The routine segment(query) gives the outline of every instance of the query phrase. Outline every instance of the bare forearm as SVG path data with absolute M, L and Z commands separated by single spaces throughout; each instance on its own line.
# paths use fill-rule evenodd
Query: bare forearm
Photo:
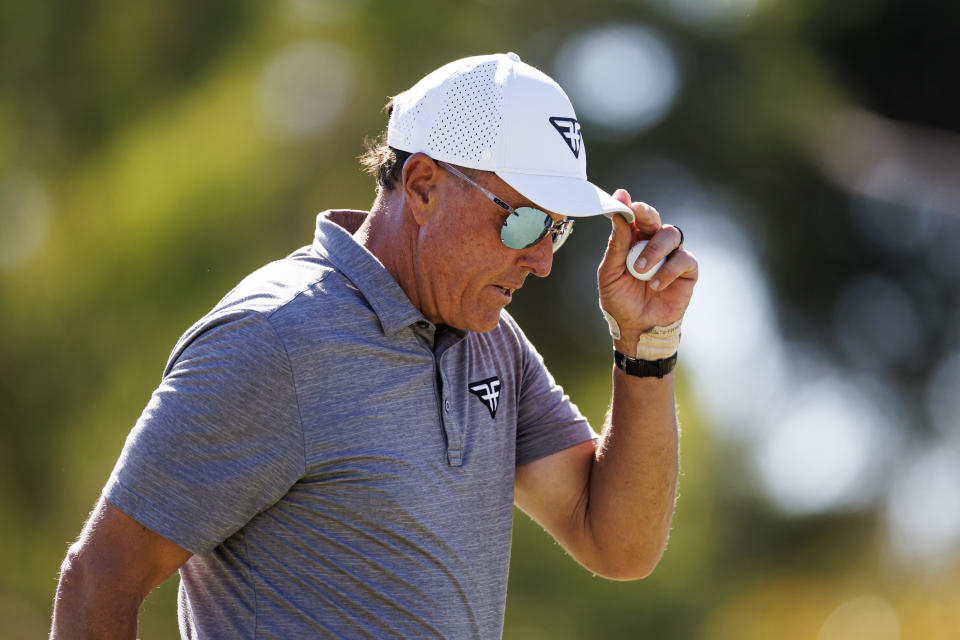
M 94 638 L 112 640 L 130 640 L 136 638 L 138 609 L 140 605 L 140 599 L 134 595 L 113 589 L 85 578 L 80 570 L 65 563 L 57 590 L 54 606 L 51 640 L 66 640 Z
M 516 503 L 546 528 L 575 559 L 591 571 L 612 579 L 639 579 L 649 574 L 660 560 L 670 530 L 677 487 L 678 467 L 678 434 L 672 373 L 660 379 L 631 376 L 614 368 L 611 410 L 600 441 L 583 443 L 517 468 Z M 634 213 L 632 224 L 629 216 L 611 216 L 612 232 L 597 275 L 600 306 L 607 320 L 616 351 L 631 359 L 667 360 L 677 353 L 681 322 L 698 276 L 697 260 L 682 248 L 683 236 L 678 228 L 662 224 L 658 212 L 647 204 L 632 201 L 629 193 L 621 189 L 613 197 Z M 665 260 L 650 282 L 631 276 L 626 265 L 631 245 L 641 239 L 648 242 L 633 265 L 643 273 L 643 265 Z
M 644 577 L 655 567 L 665 547 L 673 514 L 678 474 L 678 429 L 675 412 L 673 375 L 669 374 L 662 379 L 632 377 L 614 367 L 612 407 L 590 473 L 589 492 L 584 516 L 601 573 L 610 577 L 633 578 Z
M 54 614 L 50 640 L 101 639 L 131 640 L 136 638 L 137 626 L 137 608 L 119 610 L 113 603 L 80 601 L 58 594 Z

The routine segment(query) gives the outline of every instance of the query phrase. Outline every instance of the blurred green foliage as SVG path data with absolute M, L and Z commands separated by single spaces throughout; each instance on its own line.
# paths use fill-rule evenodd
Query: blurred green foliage
M 707 34 L 671 20 L 651 2 L 443 2 L 420 0 L 399 4 L 331 0 L 159 2 L 15 0 L 0 5 L 0 185 L 0 206 L 13 207 L 23 175 L 46 194 L 28 221 L 0 210 L 0 248 L 14 253 L 34 224 L 43 226 L 42 239 L 16 263 L 0 262 L 0 604 L 3 637 L 40 637 L 46 632 L 59 563 L 97 496 L 178 335 L 248 272 L 311 241 L 314 213 L 325 208 L 366 208 L 374 198 L 372 180 L 357 169 L 362 139 L 384 128 L 384 101 L 440 64 L 463 55 L 512 50 L 550 73 L 556 49 L 569 37 L 594 25 L 650 23 L 671 39 L 688 74 L 681 97 L 663 124 L 649 131 L 593 141 L 587 127 L 593 181 L 608 186 L 636 150 L 667 153 L 703 175 L 747 194 L 758 206 L 742 213 L 742 222 L 757 227 L 766 244 L 759 248 L 778 292 L 778 315 L 792 337 L 831 343 L 829 304 L 845 281 L 867 267 L 895 272 L 894 260 L 865 248 L 842 214 L 846 197 L 827 184 L 809 160 L 814 130 L 833 106 L 851 103 L 931 126 L 960 129 L 958 86 L 926 86 L 954 76 L 957 49 L 946 40 L 957 10 L 932 3 L 760 1 L 742 31 Z M 713 435 L 691 392 L 682 385 L 683 467 L 679 505 L 669 549 L 655 574 L 641 583 L 611 583 L 586 574 L 522 514 L 517 519 L 505 633 L 507 638 L 812 638 L 839 603 L 865 593 L 880 594 L 896 606 L 902 638 L 955 638 L 960 579 L 948 572 L 934 586 L 883 563 L 875 513 L 869 510 L 797 520 L 781 518 L 747 490 L 739 453 Z M 549 366 L 595 425 L 602 423 L 609 391 L 609 348 L 599 313 L 570 310 L 593 285 L 593 273 L 578 266 L 599 258 L 607 230 L 598 222 L 581 224 L 549 280 L 530 284 L 510 309 L 543 353 Z M 264 72 L 278 50 L 300 40 L 334 43 L 352 59 L 352 86 L 335 126 L 307 136 L 284 135 L 265 124 L 261 96 Z M 176 635 L 174 577 L 147 601 L 140 626 L 144 638 Z M 888 46 L 887 33 L 903 44 L 906 30 L 923 46 L 919 53 Z M 894 379 L 921 389 L 928 370 L 920 366 Z M 945 316 L 930 320 L 929 339 L 945 341 Z

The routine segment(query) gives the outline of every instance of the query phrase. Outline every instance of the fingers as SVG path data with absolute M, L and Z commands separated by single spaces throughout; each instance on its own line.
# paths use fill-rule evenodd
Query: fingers
M 657 233 L 663 225 L 659 214 L 655 208 L 643 202 L 635 202 L 630 205 L 634 212 L 636 217 L 634 225 L 641 235 L 646 236 Z
M 663 227 L 660 215 L 654 207 L 642 202 L 632 202 L 630 195 L 625 189 L 618 189 L 613 194 L 614 198 L 631 208 L 635 215 L 635 220 L 631 225 L 620 215 L 611 216 L 612 230 L 607 249 L 598 271 L 602 281 L 613 280 L 621 276 L 626 269 L 625 263 L 630 247 L 640 239 L 649 238 L 649 243 L 635 262 L 636 270 L 642 273 L 672 252 L 679 246 L 681 238 L 679 230 L 671 226 Z M 678 276 L 672 275 L 670 281 L 674 280 Z M 659 277 L 660 282 L 665 282 L 664 277 Z
M 659 214 L 655 208 L 643 202 L 632 202 L 630 195 L 626 190 L 621 188 L 616 190 L 612 195 L 616 199 L 627 206 L 631 208 L 635 215 L 634 228 L 638 231 L 645 237 L 654 233 L 661 227 L 662 223 Z
M 655 208 L 643 202 L 632 202 L 629 193 L 624 189 L 619 189 L 612 195 L 618 200 L 632 209 L 635 215 L 634 227 L 641 235 L 645 237 L 655 233 L 661 228 L 662 222 L 659 214 Z
M 631 245 L 634 232 L 633 228 L 621 215 L 614 215 L 611 219 L 612 229 L 606 250 L 598 270 L 598 275 L 601 284 L 613 281 L 620 277 L 626 269 L 626 258 Z
M 656 274 L 650 283 L 650 287 L 655 291 L 663 291 L 678 281 L 688 282 L 691 286 L 698 279 L 698 262 L 693 254 L 683 249 L 677 249 Z
M 668 258 L 666 262 L 656 274 L 651 283 L 651 288 L 658 290 L 667 286 L 691 266 L 686 258 L 690 258 L 695 269 L 696 262 L 692 255 L 682 250 L 680 246 L 682 235 L 678 228 L 671 225 L 664 225 L 653 235 L 644 249 L 636 259 L 634 266 L 638 272 L 643 273 L 652 265 L 656 264 L 663 258 Z
M 682 237 L 679 230 L 670 224 L 660 228 L 649 240 L 646 246 L 637 258 L 634 265 L 638 273 L 645 273 L 649 265 L 653 265 L 679 248 Z
M 628 206 L 629 207 L 631 200 L 630 196 L 626 189 L 620 188 L 615 191 L 612 195 L 615 199 Z

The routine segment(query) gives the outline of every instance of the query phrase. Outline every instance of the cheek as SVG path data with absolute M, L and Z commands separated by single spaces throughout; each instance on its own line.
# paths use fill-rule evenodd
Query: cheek
M 465 224 L 453 226 L 447 225 L 431 229 L 423 228 L 421 233 L 422 247 L 435 265 L 446 272 L 461 274 L 461 278 L 468 280 L 492 268 L 504 260 L 503 252 L 505 248 L 500 240 L 499 235 L 491 229 L 490 225 L 481 226 L 475 220 L 473 225 Z
M 420 276 L 431 279 L 435 295 L 444 298 L 444 304 L 457 305 L 462 298 L 473 298 L 481 294 L 484 288 L 508 270 L 513 258 L 500 239 L 498 221 L 484 216 L 478 212 L 465 212 L 458 217 L 453 211 L 443 212 L 447 219 L 420 228 L 419 244 L 420 262 Z
M 497 237 L 494 242 L 481 242 L 477 239 L 468 243 L 460 255 L 460 268 L 465 280 L 469 282 L 468 286 L 483 287 L 495 280 L 509 267 L 510 257 L 504 255 L 504 248 Z
M 421 228 L 418 249 L 417 279 L 430 291 L 429 295 L 439 307 L 441 312 L 449 312 L 451 305 L 457 305 L 460 299 L 466 295 L 473 278 L 470 267 L 476 260 L 473 248 L 467 243 L 462 243 L 456 238 L 437 229 Z

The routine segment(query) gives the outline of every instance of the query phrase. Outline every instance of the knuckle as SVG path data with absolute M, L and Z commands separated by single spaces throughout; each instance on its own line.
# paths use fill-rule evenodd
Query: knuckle
M 647 245 L 642 253 L 649 260 L 653 258 L 659 259 L 660 257 L 664 257 L 668 252 L 667 245 L 663 240 L 659 233 L 649 240 Z

